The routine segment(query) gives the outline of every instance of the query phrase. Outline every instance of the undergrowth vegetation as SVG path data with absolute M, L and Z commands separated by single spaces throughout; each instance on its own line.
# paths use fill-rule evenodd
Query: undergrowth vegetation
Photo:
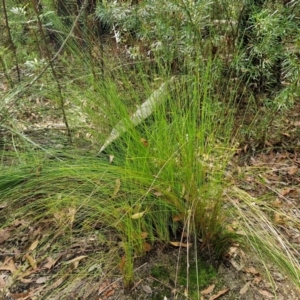
M 251 142 L 252 152 L 265 144 L 269 130 L 276 116 L 290 108 L 299 96 L 299 10 L 297 1 L 248 1 L 243 4 L 236 1 L 172 1 L 148 0 L 136 4 L 131 1 L 103 1 L 96 4 L 92 1 L 66 2 L 45 0 L 38 2 L 3 1 L 3 19 L 1 23 L 0 61 L 2 69 L 2 99 L 0 105 L 0 138 L 1 160 L 0 189 L 0 224 L 2 232 L 22 232 L 29 237 L 10 244 L 25 251 L 37 240 L 36 250 L 42 253 L 36 264 L 42 264 L 47 257 L 56 257 L 78 243 L 83 251 L 77 262 L 85 262 L 80 269 L 77 264 L 70 272 L 68 263 L 56 273 L 64 279 L 54 288 L 44 289 L 42 298 L 55 294 L 64 297 L 69 291 L 68 286 L 79 278 L 89 277 L 91 281 L 122 273 L 125 289 L 134 286 L 135 261 L 162 243 L 174 245 L 186 253 L 209 254 L 210 259 L 223 259 L 232 245 L 257 253 L 263 264 L 274 263 L 299 287 L 300 269 L 296 254 L 298 250 L 285 239 L 272 221 L 273 207 L 233 185 L 235 173 L 230 162 L 246 140 Z M 91 254 L 85 247 L 85 243 L 96 250 Z M 298 220 L 290 219 L 298 227 Z M 188 296 L 188 279 L 185 284 Z

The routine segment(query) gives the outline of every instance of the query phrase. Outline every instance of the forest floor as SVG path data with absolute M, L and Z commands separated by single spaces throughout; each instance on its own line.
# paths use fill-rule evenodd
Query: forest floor
M 82 257 L 82 261 L 73 261 L 75 269 L 84 262 L 83 256 L 88 256 L 94 249 L 92 244 L 87 243 L 82 247 L 77 245 L 83 243 L 85 237 L 78 237 L 75 248 L 64 250 L 54 262 L 45 253 L 36 253 L 33 261 L 31 255 L 22 253 L 23 244 L 28 244 L 28 239 L 32 239 L 31 252 L 35 249 L 35 236 L 39 236 L 38 228 L 26 228 L 26 220 L 19 220 L 9 228 L 0 231 L 0 299 L 7 300 L 17 299 L 21 300 L 30 299 L 88 299 L 92 300 L 129 299 L 186 299 L 186 285 L 176 279 L 176 273 L 180 267 L 179 258 L 179 250 L 170 246 L 158 245 L 148 252 L 145 257 L 136 260 L 135 271 L 135 284 L 130 291 L 124 292 L 121 275 L 116 275 L 112 277 L 102 275 L 90 281 L 86 278 L 79 278 L 70 284 L 54 296 L 44 297 L 45 292 L 57 289 L 65 281 L 64 277 L 57 277 L 57 271 L 64 263 L 72 261 L 71 257 Z M 286 215 L 300 221 L 300 103 L 296 103 L 295 107 L 286 114 L 279 115 L 270 128 L 263 148 L 253 148 L 249 139 L 231 161 L 232 175 L 232 186 L 245 190 L 255 199 L 267 196 L 276 208 L 280 208 L 283 214 L 272 216 L 279 230 L 284 233 L 287 240 L 292 244 L 296 250 L 293 255 L 300 260 L 300 228 L 290 224 Z M 216 262 L 207 255 L 199 259 L 203 265 L 211 264 L 215 270 L 208 280 L 207 286 L 201 288 L 199 296 L 191 299 L 224 299 L 228 300 L 241 299 L 276 299 L 295 300 L 300 299 L 300 292 L 295 289 L 290 281 L 272 265 L 263 266 L 261 262 L 250 252 L 244 251 L 237 245 L 233 245 L 229 251 L 228 256 L 222 261 Z M 40 118 L 36 113 L 27 111 L 27 120 L 38 125 Z M 265 269 L 266 267 L 273 281 L 271 285 Z M 186 249 L 181 249 L 181 257 L 186 257 Z M 66 290 L 69 290 L 69 296 L 65 298 Z M 239 206 L 243 208 L 242 201 Z M 39 142 L 44 139 L 41 136 Z M 186 260 L 183 265 L 187 264 Z

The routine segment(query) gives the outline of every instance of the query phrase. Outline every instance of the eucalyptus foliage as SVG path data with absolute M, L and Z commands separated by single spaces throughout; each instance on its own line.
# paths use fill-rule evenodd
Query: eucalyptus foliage
M 237 62 L 237 70 L 240 70 L 239 75 L 243 76 L 254 89 L 262 91 L 273 91 L 281 86 L 282 79 L 287 80 L 291 83 L 295 83 L 295 78 L 293 74 L 293 70 L 295 71 L 293 59 L 295 49 L 291 50 L 288 46 L 294 38 L 298 36 L 299 30 L 297 23 L 297 10 L 278 1 L 274 3 L 270 1 L 249 1 L 245 6 L 244 10 L 241 15 L 240 33 L 241 39 L 241 44 L 239 45 L 241 49 L 240 58 Z M 285 74 L 283 79 L 282 73 Z M 292 76 L 285 76 L 288 74 Z
M 181 57 L 190 55 L 194 53 L 197 46 L 202 39 L 211 24 L 210 17 L 210 13 L 212 6 L 212 2 L 204 1 L 173 1 L 149 0 L 132 7 L 129 3 L 106 2 L 98 7 L 97 14 L 102 21 L 110 24 L 121 37 L 128 33 L 133 34 L 144 42 L 149 44 L 150 51 L 165 57 L 174 57 L 174 54 Z

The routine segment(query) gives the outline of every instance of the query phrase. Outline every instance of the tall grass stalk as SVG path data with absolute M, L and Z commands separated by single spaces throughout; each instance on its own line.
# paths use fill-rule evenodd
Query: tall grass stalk
M 234 201 L 231 202 L 235 207 L 234 213 L 237 218 L 240 227 L 239 229 L 243 231 L 243 234 L 248 242 L 248 244 L 257 255 L 265 266 L 265 270 L 273 284 L 274 290 L 275 292 L 275 287 L 274 282 L 269 270 L 268 264 L 273 263 L 277 268 L 291 279 L 298 288 L 300 288 L 300 266 L 298 258 L 299 252 L 286 238 L 278 229 L 272 220 L 270 216 L 275 213 L 280 214 L 281 212 L 274 208 L 268 205 L 268 202 L 253 198 L 246 192 L 236 187 L 231 192 L 230 200 L 232 196 L 239 199 L 243 205 L 243 209 Z M 285 216 L 298 227 L 300 221 L 292 219 L 288 216 Z

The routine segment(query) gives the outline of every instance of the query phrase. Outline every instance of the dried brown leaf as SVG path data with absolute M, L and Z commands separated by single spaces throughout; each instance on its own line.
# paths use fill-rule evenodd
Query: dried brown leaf
M 288 194 L 292 191 L 294 190 L 290 188 L 285 188 L 280 191 L 279 192 L 280 195 L 284 196 Z
M 267 140 L 265 141 L 265 145 L 269 147 L 273 147 L 273 146 L 272 142 L 271 142 Z
M 142 215 L 144 215 L 146 211 L 141 212 L 137 213 L 136 213 L 131 216 L 132 219 L 138 219 L 142 217 L 144 216 Z
M 36 270 L 37 269 L 37 265 L 36 261 L 31 255 L 27 254 L 25 254 L 25 258 L 28 262 L 29 263 L 33 270 Z
M 0 230 L 0 244 L 4 242 L 8 239 L 10 238 L 10 231 L 7 229 L 4 229 Z
M 31 252 L 31 251 L 35 250 L 39 242 L 39 240 L 35 240 L 31 245 L 28 250 Z
M 50 257 L 47 257 L 47 263 L 42 267 L 49 269 L 50 269 L 54 266 L 56 261 L 52 259 L 54 258 Z
M 1 288 L 5 287 L 6 283 L 4 279 L 5 277 L 5 275 L 0 275 L 0 288 Z
M 149 252 L 152 248 L 152 246 L 150 244 L 146 243 L 144 243 L 143 246 L 143 248 L 145 252 Z
M 300 126 L 300 121 L 296 121 L 292 123 L 294 127 L 295 126 Z
M 146 285 L 142 285 L 142 287 L 143 291 L 147 293 L 147 294 L 151 294 L 152 292 L 152 290 L 150 286 Z
M 248 273 L 255 275 L 260 273 L 253 267 L 250 267 L 248 268 L 244 268 L 243 271 L 247 273 Z
M 99 288 L 98 293 L 98 295 L 102 294 L 103 292 L 109 289 L 109 290 L 111 289 L 111 285 L 110 285 L 109 281 L 105 281 L 107 282 L 102 283 Z
M 236 232 L 236 228 L 235 228 L 231 225 L 230 224 L 226 226 L 227 230 L 231 232 Z
M 26 291 L 28 292 L 16 293 L 10 293 L 9 296 L 13 299 L 22 299 L 27 298 L 28 294 L 29 296 L 30 291 Z
M 192 246 L 194 244 L 190 243 L 175 242 L 170 242 L 170 244 L 176 247 L 182 247 L 187 248 Z
M 229 248 L 228 254 L 229 256 L 233 256 L 234 252 L 235 254 L 239 248 L 237 246 L 233 246 Z
M 216 294 L 210 297 L 209 300 L 214 300 L 218 298 L 228 292 L 230 289 L 228 288 L 229 289 L 225 289 L 221 291 L 220 291 Z
M 286 221 L 285 217 L 278 213 L 275 213 L 274 216 L 274 223 L 277 224 L 283 225 L 287 222 Z
M 79 256 L 66 262 L 65 263 L 65 264 L 69 264 L 78 262 L 83 259 L 87 257 L 88 256 L 81 255 L 83 256 Z
M 106 299 L 107 298 L 113 295 L 115 291 L 112 289 L 108 290 L 105 294 Z
M 147 238 L 148 234 L 148 232 L 141 232 L 140 237 L 143 239 Z
M 206 287 L 206 289 L 201 291 L 201 295 L 205 295 L 209 294 L 214 290 L 215 286 L 215 284 L 210 285 L 207 289 Z
M 277 198 L 276 200 L 272 202 L 272 206 L 275 208 L 281 208 L 282 206 L 282 201 L 281 200 Z
M 241 289 L 239 293 L 242 295 L 246 293 L 248 290 L 250 286 L 251 282 L 250 281 L 246 283 Z
M 292 166 L 287 169 L 289 175 L 293 175 L 297 173 L 298 171 L 298 167 L 295 165 Z
M 256 284 L 262 281 L 262 279 L 261 275 L 259 275 L 255 276 L 255 278 L 253 279 L 253 283 Z
M 183 213 L 178 215 L 177 215 L 173 217 L 173 221 L 176 222 L 184 220 L 185 214 Z
M 13 258 L 9 257 L 7 258 L 6 258 L 2 266 L 0 266 L 0 270 L 4 270 L 9 271 L 12 273 L 13 273 L 18 270 L 17 269 L 13 260 Z
M 149 147 L 147 146 L 149 145 L 147 140 L 143 138 L 141 138 L 140 141 L 145 147 Z
M 46 276 L 38 278 L 35 282 L 38 284 L 41 284 L 47 282 L 49 280 L 49 276 Z
M 157 191 L 152 193 L 157 197 L 160 197 L 164 194 L 161 192 Z
M 26 271 L 20 275 L 23 277 L 19 278 L 20 282 L 24 283 L 25 284 L 32 283 L 32 279 L 25 279 L 24 277 L 28 276 L 32 273 L 30 271 Z
M 267 298 L 272 299 L 270 298 L 274 298 L 274 295 L 269 292 L 265 290 L 258 290 L 259 293 Z

